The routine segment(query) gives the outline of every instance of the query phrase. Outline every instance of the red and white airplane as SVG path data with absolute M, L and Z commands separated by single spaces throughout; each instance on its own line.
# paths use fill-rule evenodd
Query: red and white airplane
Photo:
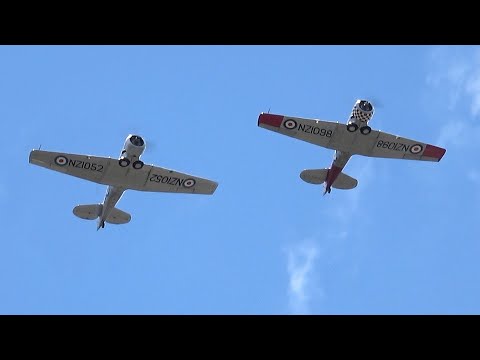
M 350 116 L 346 124 L 341 124 L 337 122 L 326 121 L 265 113 L 260 114 L 258 120 L 258 126 L 278 133 L 299 139 L 316 145 L 335 150 L 333 163 L 329 169 L 315 169 L 305 170 L 300 173 L 301 180 L 313 184 L 320 184 L 325 183 L 324 195 L 331 192 L 331 188 L 344 189 L 354 189 L 357 185 L 358 181 L 342 172 L 352 155 L 361 155 L 371 157 L 428 161 L 439 162 L 445 154 L 446 149 L 372 129 L 367 125 L 374 113 L 374 106 L 368 100 L 357 100 L 354 105 Z

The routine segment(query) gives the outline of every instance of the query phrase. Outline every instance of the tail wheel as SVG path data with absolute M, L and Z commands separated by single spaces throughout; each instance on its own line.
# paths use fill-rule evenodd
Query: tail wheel
M 130 164 L 130 160 L 129 160 L 126 158 L 121 158 L 119 161 L 119 165 L 122 167 L 126 167 Z
M 360 128 L 360 132 L 364 135 L 368 135 L 371 131 L 371 128 L 369 126 L 365 126 Z
M 144 163 L 142 161 L 138 160 L 134 162 L 133 163 L 132 165 L 134 169 L 141 169 L 144 165 Z
M 350 132 L 354 132 L 358 129 L 358 125 L 355 124 L 355 123 L 351 123 L 347 125 L 347 130 Z

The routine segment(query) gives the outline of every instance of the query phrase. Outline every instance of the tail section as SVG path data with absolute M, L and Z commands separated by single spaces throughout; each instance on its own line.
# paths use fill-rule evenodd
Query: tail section
M 333 183 L 332 186 L 333 188 L 347 190 L 355 188 L 357 186 L 358 182 L 357 180 L 353 178 L 342 172 L 341 172 Z
M 302 180 L 308 183 L 313 184 L 321 184 L 325 182 L 326 180 L 329 169 L 308 169 L 310 170 L 305 170 L 300 173 L 300 176 Z
M 305 170 L 300 173 L 301 179 L 308 183 L 313 184 L 321 184 L 326 181 L 329 169 L 308 169 L 310 170 Z M 334 188 L 346 190 L 355 188 L 359 182 L 353 178 L 342 172 L 340 172 L 335 180 L 331 186 Z
M 102 204 L 94 204 L 90 205 L 80 205 L 76 206 L 73 210 L 74 215 L 75 215 L 80 218 L 88 220 L 93 220 L 100 216 L 102 211 Z
M 101 204 L 94 204 L 90 205 L 80 205 L 76 206 L 73 210 L 74 215 L 80 218 L 87 220 L 92 220 L 99 218 L 99 222 L 98 225 L 97 230 L 104 227 L 104 222 L 112 224 L 123 224 L 128 223 L 131 219 L 131 215 L 117 208 L 113 208 L 108 215 L 106 219 L 100 218 L 99 217 L 102 215 L 103 205 Z
M 106 219 L 106 222 L 112 224 L 123 224 L 128 223 L 131 219 L 131 215 L 117 208 L 113 208 L 112 210 Z

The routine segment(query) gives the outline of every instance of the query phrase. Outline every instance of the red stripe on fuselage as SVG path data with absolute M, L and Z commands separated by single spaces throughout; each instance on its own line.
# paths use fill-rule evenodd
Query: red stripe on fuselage
M 283 120 L 284 116 L 280 115 L 268 114 L 262 113 L 259 115 L 258 122 L 258 126 L 260 126 L 260 124 L 263 124 L 275 127 L 280 127 L 281 124 Z
M 332 164 L 332 165 L 327 174 L 326 183 L 326 187 L 328 190 L 341 172 L 343 168 L 336 166 Z
M 426 147 L 422 155 L 426 157 L 428 157 L 437 158 L 439 162 L 444 155 L 446 151 L 447 150 L 436 146 L 430 145 L 426 145 Z

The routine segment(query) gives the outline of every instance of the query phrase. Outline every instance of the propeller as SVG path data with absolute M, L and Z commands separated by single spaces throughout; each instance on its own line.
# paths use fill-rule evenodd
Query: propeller
M 370 96 L 372 97 L 367 97 L 366 100 L 367 100 L 372 104 L 374 108 L 382 108 L 384 107 L 384 103 L 379 97 L 375 96 Z
M 122 141 L 130 134 L 141 136 L 145 142 L 145 150 L 144 155 L 156 149 L 156 141 L 153 140 L 150 134 L 153 132 L 147 130 L 143 127 L 139 127 L 138 124 L 133 125 L 129 124 L 125 124 L 117 128 L 114 135 L 115 139 L 119 139 L 120 143 L 123 144 Z

